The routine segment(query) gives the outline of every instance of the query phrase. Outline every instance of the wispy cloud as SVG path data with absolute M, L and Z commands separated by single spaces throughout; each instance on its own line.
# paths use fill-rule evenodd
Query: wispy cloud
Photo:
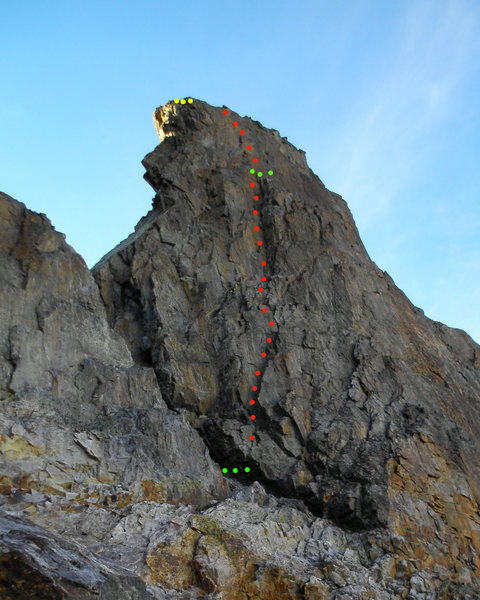
M 399 41 L 389 59 L 389 66 L 365 75 L 363 89 L 359 90 L 358 100 L 353 104 L 348 127 L 338 136 L 330 157 L 329 166 L 331 186 L 342 194 L 352 206 L 359 225 L 366 224 L 375 213 L 386 210 L 419 170 L 431 151 L 436 127 L 440 126 L 457 110 L 461 109 L 463 87 L 480 65 L 480 44 L 479 39 L 480 5 L 461 1 L 442 2 L 428 1 L 415 4 L 396 24 L 394 31 L 384 33 Z

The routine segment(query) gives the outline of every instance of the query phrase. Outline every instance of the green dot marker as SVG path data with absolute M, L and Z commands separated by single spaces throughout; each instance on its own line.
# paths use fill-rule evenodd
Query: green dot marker
M 222 471 L 223 473 L 227 473 L 228 471 L 228 469 L 227 468 L 223 468 Z
M 255 170 L 254 169 L 250 169 L 250 173 L 253 174 L 255 173 Z
M 245 470 L 245 472 L 250 472 L 250 468 L 248 467 L 246 467 Z
M 268 175 L 273 175 L 273 171 L 271 170 L 269 170 L 268 173 Z
M 262 177 L 263 175 L 263 173 L 262 172 L 258 172 L 258 177 Z
M 238 471 L 238 469 L 237 468 L 233 468 L 233 473 L 237 473 Z

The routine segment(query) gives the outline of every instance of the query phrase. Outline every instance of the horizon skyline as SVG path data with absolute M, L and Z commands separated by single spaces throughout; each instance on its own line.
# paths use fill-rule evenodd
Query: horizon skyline
M 0 29 L 5 46 L 0 67 L 7 92 L 0 101 L 0 162 L 1 190 L 35 211 L 45 214 L 90 268 L 134 230 L 134 226 L 150 209 L 153 191 L 143 180 L 142 158 L 159 143 L 151 118 L 155 108 L 187 91 L 214 106 L 224 106 L 276 130 L 297 148 L 305 150 L 308 165 L 330 191 L 340 194 L 348 205 L 368 255 L 429 318 L 463 330 L 480 343 L 480 319 L 474 298 L 480 293 L 480 184 L 478 176 L 480 153 L 480 108 L 474 98 L 480 97 L 480 6 L 470 0 L 385 4 L 378 1 L 348 1 L 348 10 L 312 1 L 301 2 L 301 10 L 293 11 L 289 2 L 266 2 L 257 8 L 245 3 L 200 5 L 187 0 L 175 11 L 171 26 L 158 30 L 155 19 L 147 18 L 156 7 L 150 0 L 129 7 L 108 1 L 99 6 L 90 1 L 66 6 L 56 0 L 48 8 L 32 2 L 4 7 Z M 251 35 L 251 23 L 261 23 L 262 35 Z M 280 33 L 289 31 L 288 43 Z

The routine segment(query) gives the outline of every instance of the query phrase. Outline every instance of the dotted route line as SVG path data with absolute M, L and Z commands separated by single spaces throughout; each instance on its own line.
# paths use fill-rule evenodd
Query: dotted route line
M 257 177 L 257 181 L 252 181 L 248 184 L 251 189 L 255 188 L 259 183 L 259 179 L 263 177 L 263 171 L 258 171 L 252 167 L 249 171 L 250 175 Z M 258 289 L 258 293 L 263 295 L 265 292 L 263 285 L 267 282 L 267 278 L 261 271 L 260 282 Z M 257 242 L 257 247 L 260 252 L 264 240 L 259 239 Z M 259 389 L 259 385 L 252 385 L 252 392 L 257 393 Z M 260 377 L 263 373 L 257 368 L 254 373 L 256 377 Z M 252 200 L 256 202 L 260 200 L 259 194 L 255 193 Z M 255 223 L 253 231 L 260 232 L 260 226 Z M 263 260 L 259 263 L 263 269 L 267 266 L 267 262 Z M 261 353 L 262 359 L 267 357 L 266 347 Z M 257 217 L 260 211 L 255 207 L 252 214 Z M 268 311 L 268 307 L 263 305 L 261 309 L 265 315 Z M 258 157 L 253 157 L 252 162 L 255 166 L 259 161 Z M 247 144 L 246 151 L 253 151 L 252 144 Z M 275 322 L 271 318 L 268 322 L 269 326 L 274 326 Z M 253 406 L 257 403 L 255 399 L 250 399 L 249 403 Z M 266 343 L 270 344 L 272 341 L 271 337 L 266 337 Z M 251 421 L 255 421 L 256 417 L 254 413 L 250 415 Z M 238 127 L 239 123 L 233 120 L 232 127 Z M 256 437 L 250 434 L 249 439 L 253 443 Z M 245 135 L 245 130 L 240 128 L 239 135 Z M 268 176 L 273 176 L 273 170 L 268 170 Z M 228 470 L 225 466 L 221 471 L 227 474 Z M 234 474 L 238 472 L 238 468 L 233 468 L 232 471 Z M 245 466 L 245 472 L 248 473 L 251 469 Z M 223 111 L 224 116 L 228 115 L 228 110 Z M 264 304 L 260 300 L 260 305 Z
M 257 177 L 257 181 L 251 181 L 248 186 L 252 189 L 259 185 L 259 181 L 263 176 L 263 171 L 258 171 L 254 168 L 250 168 L 249 172 L 251 176 Z M 263 273 L 260 277 L 260 282 L 258 289 L 258 294 L 264 294 L 265 290 L 263 286 L 267 281 L 267 277 Z M 193 99 L 189 98 L 180 100 L 177 98 L 174 103 L 180 104 L 193 103 Z M 266 346 L 262 351 L 260 355 L 263 359 L 267 357 Z M 260 252 L 263 242 L 260 238 L 257 242 L 257 248 Z M 259 385 L 252 385 L 252 392 L 257 393 L 259 389 Z M 254 373 L 256 377 L 260 377 L 263 373 L 257 368 Z M 260 308 L 265 315 L 268 311 L 268 307 L 264 305 Z M 253 200 L 255 202 L 260 200 L 258 193 L 254 193 Z M 256 207 L 252 212 L 254 216 L 259 216 L 259 210 Z M 255 223 L 253 231 L 260 232 L 260 226 Z M 267 262 L 263 260 L 259 263 L 263 269 L 267 266 Z M 259 161 L 258 157 L 253 157 L 252 162 L 255 166 Z M 253 151 L 252 144 L 247 144 L 246 151 Z M 256 400 L 252 398 L 248 403 L 252 406 L 256 405 Z M 267 324 L 272 327 L 276 324 L 271 318 Z M 270 344 L 273 338 L 266 336 L 266 344 Z M 240 124 L 237 121 L 233 121 L 232 126 L 237 128 Z M 256 418 L 255 414 L 251 414 L 250 419 L 253 423 Z M 256 437 L 250 434 L 249 441 L 254 442 Z M 238 473 L 239 469 L 235 467 L 231 470 L 234 474 Z M 245 135 L 245 130 L 240 128 L 239 135 Z M 223 467 L 221 472 L 227 473 L 229 468 Z M 250 472 L 250 467 L 245 467 L 244 470 L 246 473 Z M 230 112 L 226 109 L 222 111 L 225 116 Z M 268 175 L 273 176 L 273 170 L 268 170 Z

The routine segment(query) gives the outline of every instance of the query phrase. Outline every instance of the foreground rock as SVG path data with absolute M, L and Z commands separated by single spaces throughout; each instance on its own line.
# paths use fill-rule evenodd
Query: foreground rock
M 46 531 L 21 519 L 8 516 L 0 516 L 0 591 L 2 599 L 11 598 L 57 600 L 64 598 L 115 600 L 122 598 L 134 600 L 153 599 L 152 593 L 148 592 L 146 584 L 139 578 L 113 564 L 102 561 L 80 546 L 67 542 L 56 535 Z

